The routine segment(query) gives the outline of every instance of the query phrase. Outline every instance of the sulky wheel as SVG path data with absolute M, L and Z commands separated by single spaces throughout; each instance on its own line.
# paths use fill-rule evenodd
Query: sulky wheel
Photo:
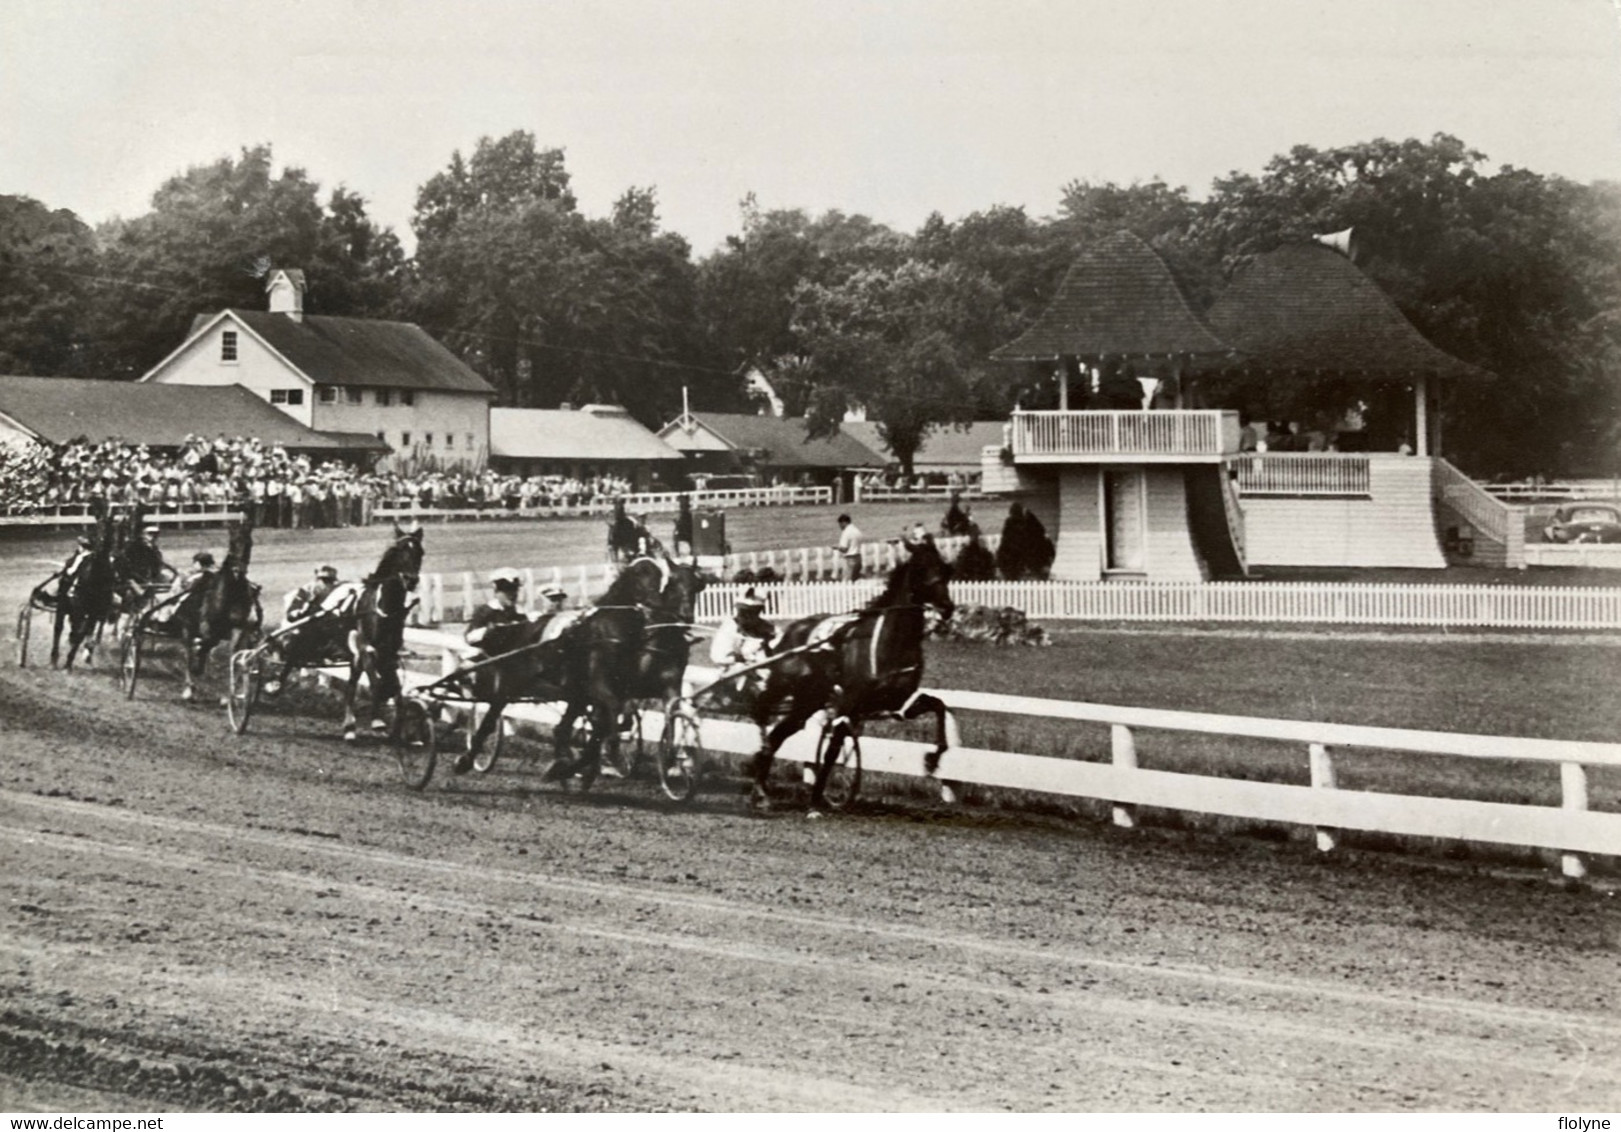
M 472 769 L 479 774 L 490 772 L 500 757 L 505 731 L 504 723 L 498 718 L 493 725 L 481 748 L 472 760 Z M 491 710 L 487 705 L 475 704 L 469 710 L 465 741 L 469 751 L 478 728 Z
M 262 680 L 261 657 L 258 650 L 239 650 L 230 658 L 229 671 L 229 692 L 227 700 L 227 713 L 233 731 L 240 734 L 246 731 L 248 723 L 259 696 Z
M 817 761 L 819 774 L 824 774 L 823 802 L 832 810 L 839 811 L 846 809 L 859 795 L 862 773 L 859 739 L 846 723 L 836 723 L 823 731 L 818 747 Z
M 119 686 L 128 699 L 132 699 L 137 685 L 142 648 L 140 628 L 132 626 L 126 630 L 120 640 Z
M 432 777 L 436 763 L 435 729 L 432 709 L 420 699 L 401 697 L 396 704 L 392 740 L 401 771 L 408 786 L 414 790 L 424 789 Z
M 672 704 L 666 715 L 666 719 L 658 750 L 658 772 L 660 784 L 667 797 L 676 802 L 688 802 L 695 792 L 703 751 L 698 721 L 687 707 Z
M 16 627 L 17 662 L 20 667 L 26 667 L 33 609 L 32 600 L 24 602 L 19 612 Z

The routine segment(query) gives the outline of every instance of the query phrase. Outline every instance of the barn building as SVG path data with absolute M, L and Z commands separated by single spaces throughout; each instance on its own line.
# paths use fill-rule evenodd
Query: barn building
M 822 485 L 839 484 L 845 499 L 850 498 L 854 475 L 883 468 L 888 461 L 843 431 L 824 438 L 808 439 L 805 419 L 761 415 L 688 412 L 661 428 L 658 438 L 687 457 L 688 475 L 750 475 L 764 486 L 772 483 Z
M 637 492 L 680 489 L 683 454 L 667 445 L 620 406 L 586 405 L 577 410 L 563 409 L 492 408 L 490 466 L 501 473 L 520 475 L 560 475 L 582 480 L 607 473 L 625 478 Z
M 304 313 L 305 278 L 301 270 L 273 270 L 267 283 L 268 311 L 227 310 L 197 317 L 186 340 L 140 379 L 143 383 L 194 386 L 242 386 L 300 424 L 319 432 L 372 437 L 382 440 L 390 449 L 385 468 L 481 468 L 490 451 L 490 405 L 497 392 L 479 375 L 414 323 L 312 315 Z

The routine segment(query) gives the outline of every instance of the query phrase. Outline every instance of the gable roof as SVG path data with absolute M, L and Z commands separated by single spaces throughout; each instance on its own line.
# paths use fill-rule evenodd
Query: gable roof
M 298 320 L 286 314 L 232 308 L 220 314 L 195 317 L 186 344 L 224 315 L 236 320 L 317 385 L 386 387 L 495 395 L 496 389 L 416 324 L 398 321 L 306 315 Z M 179 353 L 178 349 L 150 372 L 143 381 L 162 369 Z
M 758 462 L 764 466 L 786 468 L 836 468 L 883 467 L 888 461 L 842 431 L 826 438 L 807 439 L 805 419 L 743 414 L 691 413 L 696 422 L 721 438 L 734 449 L 763 452 Z M 682 437 L 688 434 L 678 419 L 660 430 L 659 437 L 676 449 L 683 450 Z
M 1215 331 L 1244 351 L 1246 367 L 1262 370 L 1306 371 L 1396 378 L 1425 372 L 1446 377 L 1478 377 L 1485 372 L 1443 351 L 1421 335 L 1377 284 L 1340 252 L 1319 243 L 1287 244 L 1256 258 L 1237 274 L 1211 307 L 1208 318 Z
M 980 470 L 983 447 L 1003 445 L 1004 421 L 978 421 L 971 424 L 966 430 L 951 426 L 937 426 L 930 430 L 914 459 L 914 471 L 964 469 Z M 887 463 L 896 462 L 880 437 L 878 422 L 870 421 L 846 421 L 841 426 L 843 431 L 864 445 Z
M 242 386 L 201 386 L 14 376 L 0 376 L 0 412 L 43 440 L 57 445 L 82 437 L 92 442 L 115 440 L 155 447 L 178 447 L 190 436 L 256 438 L 265 443 L 306 451 L 335 451 L 341 449 L 387 450 L 387 446 L 374 436 L 344 437 L 310 430 Z
M 497 457 L 561 460 L 682 460 L 682 455 L 634 419 L 626 410 L 618 406 L 588 405 L 578 410 L 551 410 L 516 408 L 492 408 L 490 412 L 490 456 Z
M 1162 257 L 1133 232 L 1119 231 L 1085 250 L 1073 263 L 1048 307 L 1030 328 L 1012 342 L 992 352 L 992 359 L 1007 361 L 1048 361 L 1064 357 L 1095 358 L 1106 356 L 1187 354 L 1221 355 L 1233 353 L 1193 309 Z

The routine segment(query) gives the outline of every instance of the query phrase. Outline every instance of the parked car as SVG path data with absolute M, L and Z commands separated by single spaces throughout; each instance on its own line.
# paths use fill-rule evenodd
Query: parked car
M 1621 507 L 1605 503 L 1581 502 L 1559 506 L 1543 533 L 1547 541 L 1557 543 L 1621 543 Z

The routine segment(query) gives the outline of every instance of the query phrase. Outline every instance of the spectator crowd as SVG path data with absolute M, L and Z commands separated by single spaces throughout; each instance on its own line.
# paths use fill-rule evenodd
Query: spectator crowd
M 621 476 L 599 475 L 583 479 L 558 475 L 518 477 L 490 471 L 365 472 L 337 461 L 317 461 L 253 439 L 206 439 L 191 435 L 177 451 L 159 451 L 114 441 L 0 445 L 0 514 L 29 514 L 87 507 L 99 501 L 120 504 L 142 503 L 153 509 L 196 512 L 226 507 L 251 508 L 256 525 L 274 527 L 333 527 L 365 524 L 378 505 L 429 509 L 569 509 L 602 504 L 633 489 L 630 482 Z

